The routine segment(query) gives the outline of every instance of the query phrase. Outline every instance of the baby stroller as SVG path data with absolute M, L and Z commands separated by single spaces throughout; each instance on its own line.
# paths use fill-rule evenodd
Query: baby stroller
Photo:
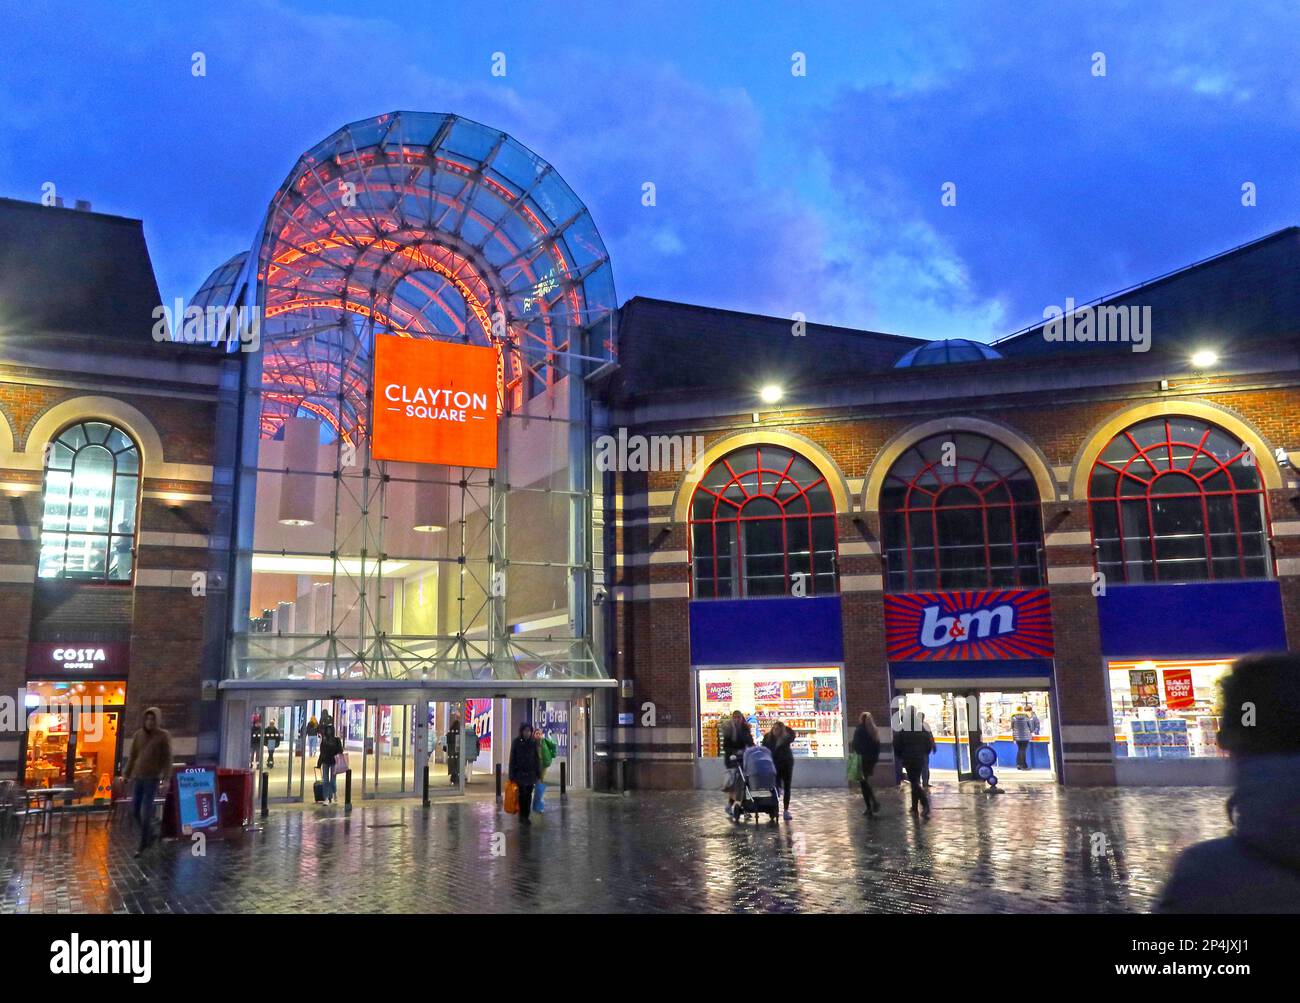
M 772 755 L 766 747 L 759 745 L 745 749 L 739 767 L 743 796 L 738 802 L 741 814 L 747 818 L 766 812 L 774 823 L 777 819 L 779 810 L 779 782 Z

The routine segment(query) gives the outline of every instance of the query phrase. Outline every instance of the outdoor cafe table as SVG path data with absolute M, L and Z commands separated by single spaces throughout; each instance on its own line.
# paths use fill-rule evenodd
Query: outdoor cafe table
M 76 793 L 75 788 L 63 786 L 61 787 L 48 787 L 28 788 L 24 792 L 29 812 L 34 807 L 38 807 L 42 814 L 42 833 L 47 835 L 50 831 L 54 802 L 61 798 L 73 798 Z

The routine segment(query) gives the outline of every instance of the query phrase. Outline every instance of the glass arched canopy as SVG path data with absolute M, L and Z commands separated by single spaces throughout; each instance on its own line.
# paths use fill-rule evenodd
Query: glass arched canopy
M 584 377 L 614 356 L 611 320 L 615 297 L 608 255 L 588 211 L 551 166 L 505 134 L 451 115 L 399 112 L 347 125 L 302 156 L 274 197 L 232 303 L 255 304 L 261 331 L 245 361 L 244 447 L 241 461 L 233 675 L 239 678 L 390 678 L 431 680 L 590 678 L 602 675 L 591 641 L 587 612 L 592 575 Z M 496 350 L 498 449 L 496 468 L 461 468 L 381 460 L 371 455 L 372 375 L 376 338 L 383 335 L 487 346 Z

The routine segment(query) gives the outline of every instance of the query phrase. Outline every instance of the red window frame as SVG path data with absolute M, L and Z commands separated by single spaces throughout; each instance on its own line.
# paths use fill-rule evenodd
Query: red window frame
M 1244 444 L 1236 454 L 1224 461 L 1204 447 L 1210 435 L 1216 431 L 1240 441 L 1223 427 L 1190 415 L 1163 416 L 1164 437 L 1143 448 L 1133 436 L 1133 429 L 1152 423 L 1150 418 L 1135 422 L 1110 439 L 1099 453 L 1089 474 L 1088 491 L 1088 509 L 1095 570 L 1101 570 L 1100 548 L 1097 542 L 1094 505 L 1113 503 L 1115 507 L 1119 561 L 1123 582 L 1129 582 L 1129 565 L 1139 563 L 1150 566 L 1150 581 L 1196 581 L 1222 579 L 1216 572 L 1216 563 L 1226 558 L 1213 555 L 1209 508 L 1206 499 L 1213 497 L 1231 498 L 1232 522 L 1235 537 L 1238 574 L 1227 580 L 1246 578 L 1245 560 L 1263 557 L 1266 568 L 1275 570 L 1269 542 L 1272 537 L 1268 497 L 1256 464 L 1254 488 L 1238 488 L 1231 471 L 1251 449 Z M 1162 577 L 1152 498 L 1160 499 L 1200 498 L 1202 516 L 1201 531 L 1207 570 L 1207 578 Z M 1150 560 L 1131 561 L 1126 558 L 1123 513 L 1123 502 L 1146 501 L 1146 537 L 1150 552 Z M 1264 544 L 1259 554 L 1246 554 L 1242 533 L 1239 500 L 1243 496 L 1259 496 L 1262 508 L 1262 532 Z M 1195 481 L 1200 490 L 1152 494 L 1151 489 L 1157 480 L 1170 474 Z M 1133 452 L 1121 467 L 1102 459 L 1116 442 L 1126 438 Z M 1095 494 L 1094 485 L 1099 468 L 1106 468 L 1117 475 L 1113 495 Z M 1197 442 L 1174 439 L 1173 420 L 1203 427 Z M 1179 447 L 1191 449 L 1191 458 L 1186 467 L 1174 467 L 1174 450 Z M 1199 478 L 1192 473 L 1200 456 L 1208 457 L 1215 465 Z M 1229 487 L 1225 490 L 1207 490 L 1204 483 L 1222 473 Z M 1145 486 L 1144 492 L 1125 495 L 1123 489 L 1126 478 Z M 1168 458 L 1168 467 L 1161 469 L 1147 457 L 1162 450 Z M 1132 468 L 1141 463 L 1152 476 L 1144 478 Z
M 885 481 L 901 482 L 905 489 L 902 506 L 887 507 L 882 503 L 882 516 L 900 516 L 903 528 L 902 551 L 906 559 L 904 592 L 945 590 L 942 554 L 946 546 L 940 536 L 939 513 L 973 508 L 980 512 L 984 553 L 984 585 L 963 584 L 961 588 L 1038 587 L 1043 584 L 1041 498 L 1034 502 L 1039 511 L 1037 541 L 1021 540 L 1017 511 L 1032 504 L 1027 500 L 1017 500 L 1011 488 L 1011 482 L 1022 478 L 1038 489 L 1025 462 L 1004 444 L 993 438 L 976 432 L 957 431 L 929 436 L 908 447 L 886 476 Z M 932 542 L 934 586 L 919 589 L 915 585 L 916 574 L 912 536 L 912 515 L 929 513 Z M 1009 544 L 990 542 L 989 511 L 1004 508 L 1009 517 L 1013 583 L 994 582 L 992 547 L 1005 547 Z M 963 439 L 980 439 L 987 445 L 979 457 L 957 454 L 952 466 L 944 466 L 941 458 L 930 461 L 924 447 L 936 442 L 954 441 L 959 436 Z M 1023 579 L 1020 555 L 1021 546 L 1036 545 L 1036 574 L 1032 583 Z M 978 501 L 964 505 L 937 505 L 943 494 L 953 488 L 963 488 L 977 496 Z M 914 451 L 925 464 L 907 479 L 893 472 L 900 461 Z M 1016 463 L 1013 469 L 1001 471 L 988 463 L 991 453 L 1000 446 Z M 957 479 L 965 464 L 972 464 L 976 467 L 968 478 Z M 981 470 L 991 472 L 997 479 L 980 482 L 977 477 Z M 886 565 L 887 591 L 898 591 L 888 587 L 895 570 Z M 887 538 L 884 542 L 886 556 L 896 549 Z M 937 488 L 921 482 L 931 476 L 940 483 Z M 950 569 L 949 573 L 971 574 L 972 568 Z M 990 501 L 996 490 L 1005 501 Z M 918 504 L 914 499 L 918 494 L 925 497 Z M 929 574 L 931 569 L 922 569 L 920 573 Z
M 781 520 L 784 581 L 789 584 L 792 574 L 804 569 L 808 575 L 808 595 L 817 592 L 816 553 L 814 529 L 817 519 L 830 521 L 834 545 L 833 554 L 838 555 L 837 515 L 827 478 L 820 474 L 810 483 L 802 485 L 789 474 L 796 460 L 801 459 L 817 470 L 807 458 L 786 447 L 770 446 L 744 446 L 732 451 L 712 464 L 692 493 L 688 523 L 688 545 L 692 571 L 692 596 L 701 599 L 695 552 L 696 527 L 703 525 L 710 528 L 709 538 L 712 555 L 712 595 L 704 598 L 748 597 L 744 527 L 747 522 Z M 735 525 L 735 548 L 730 556 L 733 591 L 725 596 L 721 594 L 717 543 L 719 526 Z M 787 524 L 796 519 L 806 520 L 808 532 L 808 565 L 806 569 L 792 568 Z M 743 509 L 760 498 L 773 503 L 782 511 L 775 515 L 746 516 Z M 753 449 L 755 456 L 755 466 L 737 470 L 731 462 L 735 456 Z M 696 517 L 697 501 L 702 493 L 714 499 L 707 518 Z M 831 503 L 828 511 L 813 511 L 812 493 L 820 489 Z M 730 474 L 726 481 L 712 488 L 704 483 L 720 465 Z M 745 498 L 740 505 L 725 495 L 734 484 Z M 784 499 L 776 497 L 778 492 L 787 481 L 797 490 Z M 834 581 L 833 593 L 838 591 L 838 570 L 833 566 L 831 573 Z M 756 477 L 755 490 L 751 490 L 743 481 L 749 477 Z M 779 457 L 770 467 L 764 464 L 764 452 L 770 457 Z M 797 501 L 803 503 L 803 511 L 791 512 L 790 508 Z

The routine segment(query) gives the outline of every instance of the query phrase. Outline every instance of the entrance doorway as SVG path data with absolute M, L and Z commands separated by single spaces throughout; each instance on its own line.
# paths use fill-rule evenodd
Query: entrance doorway
M 941 690 L 918 689 L 900 694 L 904 712 L 921 712 L 935 738 L 936 750 L 931 760 L 931 770 L 940 777 L 962 781 L 978 779 L 976 753 L 981 746 L 991 746 L 998 757 L 994 770 L 1000 783 L 1007 780 L 1054 781 L 1057 775 L 1052 744 L 1052 724 L 1050 692 L 1046 690 L 945 689 Z
M 74 799 L 81 801 L 111 798 L 112 779 L 120 772 L 118 763 L 121 752 L 121 717 L 125 696 L 124 681 L 29 681 L 26 686 L 28 705 L 22 757 L 24 785 L 30 787 L 68 787 L 74 790 Z

